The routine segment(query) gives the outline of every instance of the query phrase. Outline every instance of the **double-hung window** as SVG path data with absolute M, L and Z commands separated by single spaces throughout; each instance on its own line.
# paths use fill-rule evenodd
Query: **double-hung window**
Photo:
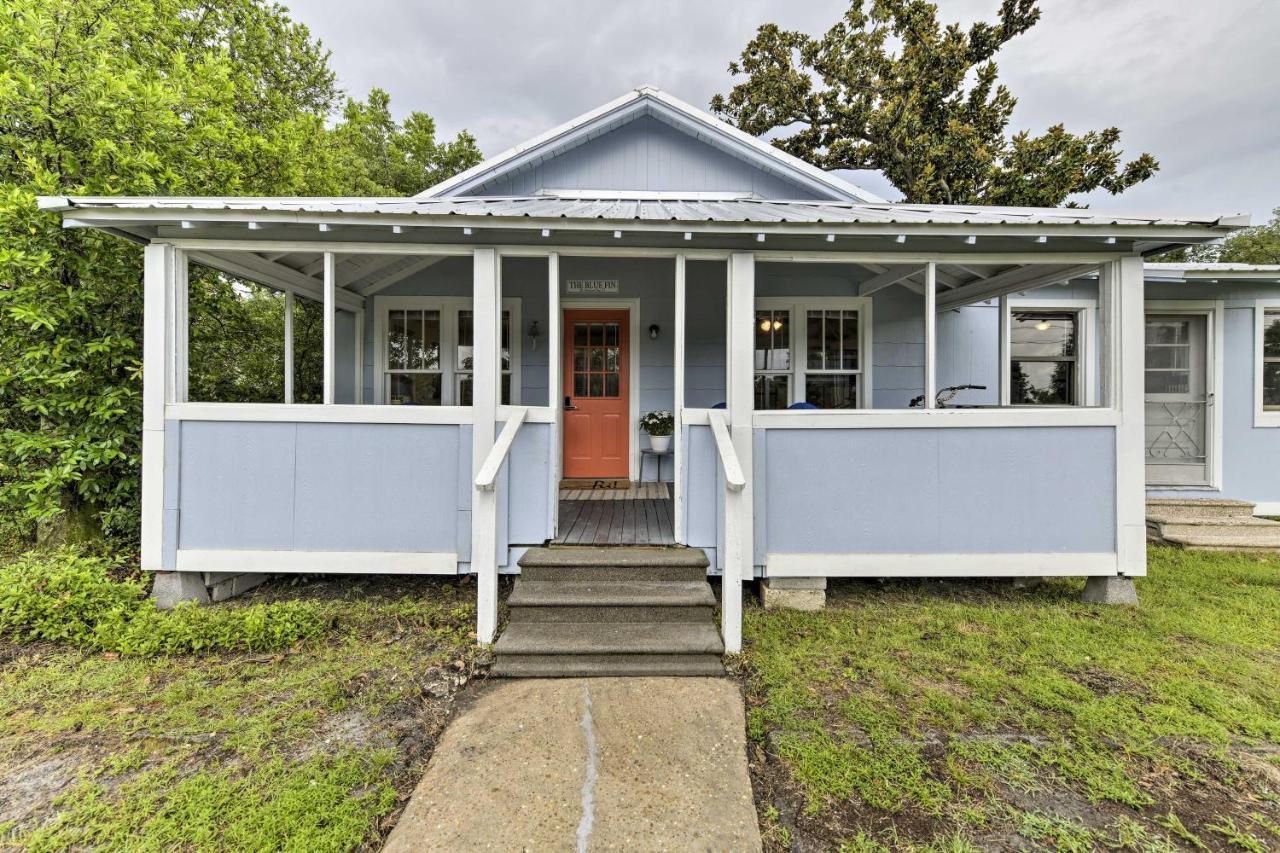
M 869 348 L 869 300 L 765 298 L 756 302 L 754 337 L 755 405 L 756 410 L 785 409 L 797 404 L 805 404 L 821 409 L 857 409 L 866 395 L 864 366 Z
M 386 297 L 377 299 L 375 338 L 378 342 L 378 400 L 383 403 L 408 405 L 471 406 L 473 397 L 474 349 L 474 316 L 469 299 L 426 297 Z M 502 313 L 500 353 L 501 367 L 501 403 L 510 404 L 519 386 L 519 340 L 512 331 L 519 328 L 519 300 L 505 299 Z
M 1259 304 L 1257 308 L 1259 317 L 1258 352 L 1258 387 L 1257 392 L 1260 414 L 1265 415 L 1267 425 L 1280 425 L 1280 305 L 1267 305 Z
M 1027 309 L 1015 308 L 1010 311 L 1008 336 L 1008 403 L 1017 406 L 1049 405 L 1066 406 L 1084 405 L 1087 367 L 1083 354 L 1084 329 L 1087 324 L 1085 310 Z

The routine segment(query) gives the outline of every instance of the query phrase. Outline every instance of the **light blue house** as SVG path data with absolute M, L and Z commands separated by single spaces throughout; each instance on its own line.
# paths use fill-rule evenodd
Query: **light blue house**
M 1214 240 L 1247 223 L 1243 217 L 1120 215 L 1091 211 L 891 204 L 773 148 L 660 91 L 645 86 L 411 198 L 46 198 L 69 227 L 97 227 L 146 244 L 143 566 L 174 586 L 233 592 L 262 572 L 471 573 L 477 577 L 480 639 L 495 637 L 500 573 L 514 573 L 526 549 L 552 542 L 675 544 L 703 550 L 721 583 L 725 648 L 739 649 L 742 582 L 882 576 L 1083 576 L 1119 582 L 1145 573 L 1144 502 L 1149 483 L 1272 501 L 1278 430 L 1275 354 L 1260 355 L 1263 323 L 1280 323 L 1261 280 L 1188 268 L 1151 270 L 1144 287 L 1143 257 L 1170 247 Z M 194 262 L 272 287 L 295 299 L 319 300 L 325 308 L 325 404 L 293 405 L 289 370 L 284 402 L 233 404 L 188 399 L 186 270 Z M 676 431 L 669 455 L 654 456 L 638 420 L 651 410 L 673 411 Z M 940 388 L 985 384 L 938 407 Z M 566 479 L 625 489 L 593 504 L 596 490 Z

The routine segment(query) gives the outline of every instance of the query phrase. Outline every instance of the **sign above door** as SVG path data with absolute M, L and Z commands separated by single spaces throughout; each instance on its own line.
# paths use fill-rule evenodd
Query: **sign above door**
M 595 279 L 568 279 L 566 283 L 566 293 L 572 295 L 615 295 L 619 293 L 619 280 Z

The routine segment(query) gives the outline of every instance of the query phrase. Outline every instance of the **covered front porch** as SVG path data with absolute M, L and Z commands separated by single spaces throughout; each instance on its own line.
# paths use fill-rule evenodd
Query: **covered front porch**
M 1130 576 L 1144 573 L 1141 250 L 1218 236 L 1215 223 L 1101 219 L 1073 213 L 899 210 L 895 220 L 852 205 L 784 203 L 724 211 L 728 202 L 614 202 L 430 200 L 308 202 L 62 199 L 68 225 L 105 227 L 146 241 L 143 567 L 163 572 L 472 572 L 478 579 L 478 637 L 487 643 L 497 630 L 497 574 L 515 571 L 524 549 L 570 537 L 605 505 L 565 510 L 567 475 L 640 484 L 661 479 L 670 498 L 641 529 L 634 510 L 591 544 L 632 544 L 637 532 L 707 552 L 711 573 L 722 575 L 722 629 L 727 650 L 739 648 L 742 582 L 756 577 L 1069 575 Z M 246 402 L 190 399 L 189 276 L 194 264 L 283 293 L 280 398 Z M 1061 341 L 1016 338 L 1005 320 L 1008 296 L 1089 273 L 1100 276 L 1096 345 L 1087 363 Z M 298 402 L 294 315 L 300 299 L 322 311 L 320 404 Z M 671 411 L 676 426 L 670 456 L 646 462 L 639 418 L 655 410 Z M 938 407 L 940 388 L 985 385 L 957 393 L 957 407 Z M 1064 395 L 1052 405 L 1020 405 L 1032 391 Z

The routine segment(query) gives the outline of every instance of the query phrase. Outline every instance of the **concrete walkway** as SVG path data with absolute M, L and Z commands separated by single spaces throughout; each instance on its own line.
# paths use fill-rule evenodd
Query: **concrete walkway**
M 495 681 L 448 727 L 404 813 L 387 842 L 385 851 L 556 850 L 761 850 L 745 751 L 744 711 L 737 685 L 728 679 L 676 678 L 597 678 Z

